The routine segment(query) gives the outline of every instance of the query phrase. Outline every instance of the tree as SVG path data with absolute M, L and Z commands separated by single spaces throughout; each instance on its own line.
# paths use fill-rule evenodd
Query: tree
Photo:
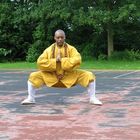
M 103 32 L 105 30 L 107 31 L 108 45 L 108 56 L 112 56 L 111 55 L 114 50 L 114 45 L 113 40 L 115 33 L 115 31 L 119 25 L 119 23 L 125 22 L 126 23 L 131 20 L 131 21 L 136 22 L 134 21 L 138 20 L 139 10 L 140 1 L 138 0 L 130 1 L 132 0 L 126 0 L 122 1 L 118 0 L 97 0 L 91 1 L 89 0 L 86 8 L 85 5 L 80 4 L 82 5 L 77 9 L 79 9 L 77 14 L 75 16 L 76 22 L 83 24 L 83 25 L 86 24 L 92 25 L 95 29 L 99 30 L 99 32 Z M 82 0 L 80 1 L 83 2 Z
M 0 3 L 0 44 L 1 50 L 5 50 L 6 57 L 11 60 L 17 60 L 15 59 L 25 60 L 25 58 L 30 58 L 31 61 L 35 61 L 42 51 L 47 47 L 54 41 L 53 38 L 54 31 L 60 28 L 66 31 L 67 38 L 67 42 L 72 44 L 76 46 L 83 56 L 90 56 L 98 58 L 101 55 L 108 54 L 108 56 L 111 56 L 113 51 L 123 51 L 127 49 L 131 50 L 132 49 L 136 50 L 139 49 L 140 41 L 139 35 L 140 21 L 140 11 L 139 13 L 140 5 L 140 0 L 123 0 L 125 1 L 117 0 L 69 0 L 21 0 L 2 0 Z M 131 42 L 130 38 L 134 38 Z M 7 51 L 12 53 L 6 53 Z

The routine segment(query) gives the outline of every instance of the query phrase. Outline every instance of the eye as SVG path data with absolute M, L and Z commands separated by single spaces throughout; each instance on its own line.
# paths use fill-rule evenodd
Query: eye
M 64 39 L 64 37 L 62 36 L 58 37 L 55 38 L 59 39 Z

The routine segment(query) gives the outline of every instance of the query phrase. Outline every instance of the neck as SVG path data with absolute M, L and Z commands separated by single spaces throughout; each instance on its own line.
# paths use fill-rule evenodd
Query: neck
M 60 48 L 64 45 L 57 45 L 58 48 Z
M 64 46 L 64 42 L 62 45 L 58 45 L 56 42 L 57 47 L 61 48 L 62 47 Z

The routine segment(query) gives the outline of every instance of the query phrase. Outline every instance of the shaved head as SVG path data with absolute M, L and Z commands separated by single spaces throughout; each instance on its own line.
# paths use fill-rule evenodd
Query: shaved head
M 55 31 L 54 38 L 58 46 L 63 46 L 63 45 L 65 41 L 65 32 L 63 30 L 59 29 L 60 30 Z
M 63 34 L 61 35 L 65 36 L 65 32 L 63 30 L 59 29 L 55 31 L 55 35 L 59 34 Z

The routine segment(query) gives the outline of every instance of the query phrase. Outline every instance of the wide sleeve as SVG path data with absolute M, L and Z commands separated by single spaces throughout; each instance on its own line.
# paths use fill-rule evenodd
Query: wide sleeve
M 65 57 L 61 59 L 61 66 L 63 70 L 67 70 L 68 71 L 79 67 L 81 63 L 81 56 L 79 52 L 73 47 L 72 48 L 70 51 L 70 57 Z
M 46 49 L 39 57 L 37 61 L 38 68 L 43 71 L 52 71 L 50 72 L 55 71 L 56 71 L 56 59 L 54 58 L 48 58 L 48 53 L 49 53 Z

